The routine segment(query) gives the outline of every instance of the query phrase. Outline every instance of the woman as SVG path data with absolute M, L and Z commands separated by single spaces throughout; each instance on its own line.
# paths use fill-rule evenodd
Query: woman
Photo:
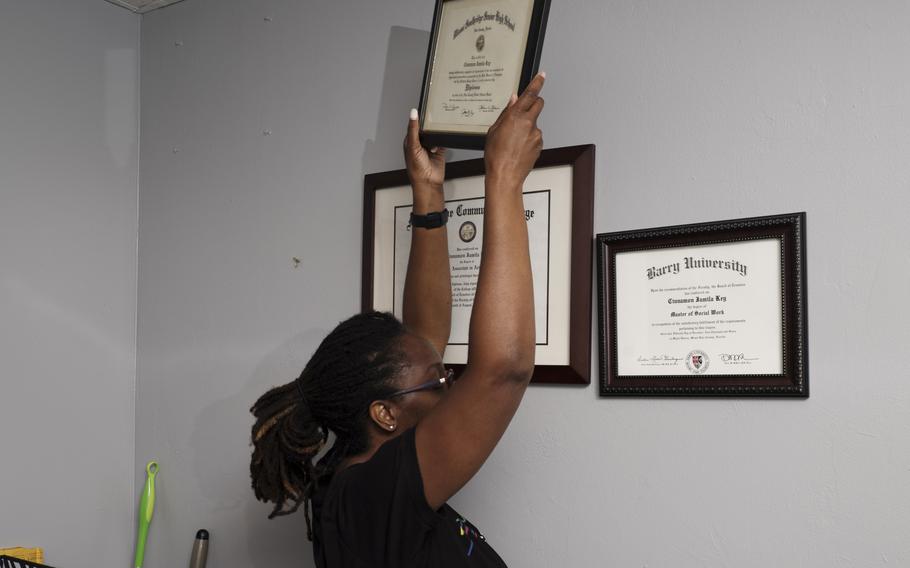
M 393 567 L 506 566 L 477 529 L 445 503 L 476 473 L 493 450 L 516 411 L 533 372 L 535 343 L 532 286 L 526 223 L 523 216 L 522 185 L 540 153 L 543 137 L 535 124 L 544 104 L 539 94 L 545 79 L 541 72 L 519 98 L 514 96 L 488 133 L 485 154 L 485 208 L 482 258 L 470 327 L 468 363 L 456 386 L 441 362 L 451 322 L 451 293 L 446 227 L 417 228 L 422 215 L 443 210 L 444 151 L 423 149 L 419 143 L 416 111 L 412 111 L 405 143 L 405 156 L 413 193 L 415 221 L 404 294 L 403 325 L 388 313 L 359 314 L 342 323 L 325 338 L 297 380 L 267 392 L 254 405 L 252 485 L 258 499 L 276 504 L 270 517 L 291 513 L 303 506 L 317 567 Z M 332 431 L 336 442 L 318 463 L 312 462 Z

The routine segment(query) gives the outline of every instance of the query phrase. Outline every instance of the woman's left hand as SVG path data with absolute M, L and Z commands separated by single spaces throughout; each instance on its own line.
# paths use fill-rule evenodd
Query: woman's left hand
M 428 150 L 421 145 L 419 138 L 419 123 L 416 110 L 412 110 L 404 143 L 404 153 L 408 175 L 415 192 L 427 189 L 441 191 L 445 176 L 445 149 L 436 147 Z

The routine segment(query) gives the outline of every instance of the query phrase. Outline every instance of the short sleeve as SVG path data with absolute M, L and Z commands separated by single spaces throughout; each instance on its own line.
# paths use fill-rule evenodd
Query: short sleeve
M 429 506 L 426 500 L 416 452 L 415 432 L 413 428 L 382 445 L 369 461 L 352 466 L 338 474 L 323 512 L 323 522 L 334 524 L 340 538 L 360 560 L 375 566 L 403 566 L 414 557 L 425 543 L 430 533 L 442 517 Z

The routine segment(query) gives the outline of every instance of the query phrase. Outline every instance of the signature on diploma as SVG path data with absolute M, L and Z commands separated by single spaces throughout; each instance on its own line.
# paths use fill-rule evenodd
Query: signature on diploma
M 459 105 L 456 105 L 447 103 L 443 103 L 443 110 L 447 112 L 455 111 L 456 110 L 460 108 Z
M 464 109 L 461 114 L 465 117 L 470 117 L 474 115 L 474 111 L 471 109 Z
M 639 356 L 637 360 L 640 363 L 651 365 L 656 365 L 660 364 L 665 365 L 675 365 L 684 361 L 684 358 L 664 354 L 660 355 L 652 355 L 648 357 L 644 356 Z
M 481 105 L 480 107 L 480 111 L 483 112 L 489 113 L 490 112 L 495 112 L 502 108 L 496 105 Z
M 750 357 L 743 353 L 737 353 L 733 354 L 727 353 L 720 353 L 718 355 L 721 361 L 726 364 L 749 364 L 753 361 L 759 360 L 759 357 Z

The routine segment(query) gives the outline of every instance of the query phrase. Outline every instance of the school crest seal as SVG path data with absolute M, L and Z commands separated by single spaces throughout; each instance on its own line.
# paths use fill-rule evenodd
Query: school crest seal
M 686 366 L 691 373 L 696 374 L 702 374 L 708 369 L 709 363 L 709 357 L 704 351 L 698 350 L 693 350 L 686 356 Z

